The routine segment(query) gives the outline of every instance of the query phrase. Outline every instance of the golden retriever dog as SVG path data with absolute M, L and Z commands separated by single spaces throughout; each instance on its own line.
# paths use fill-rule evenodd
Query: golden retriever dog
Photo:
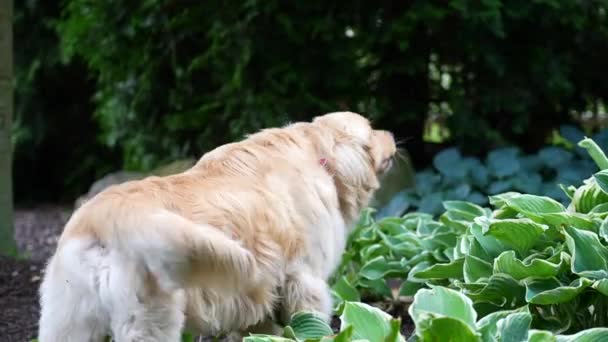
M 295 123 L 282 128 L 267 129 L 249 136 L 245 140 L 222 146 L 206 154 L 190 169 L 183 173 L 166 177 L 151 177 L 110 187 L 87 202 L 72 215 L 61 236 L 56 252 L 48 264 L 41 287 L 41 314 L 39 336 L 41 342 L 100 341 L 109 334 L 116 341 L 179 341 L 183 328 L 196 333 L 213 335 L 228 332 L 243 334 L 268 327 L 276 320 L 286 320 L 299 310 L 316 311 L 330 319 L 332 305 L 327 280 L 341 259 L 346 239 L 362 208 L 366 206 L 379 185 L 379 176 L 391 166 L 396 149 L 392 133 L 373 129 L 365 117 L 349 112 L 338 112 L 317 117 L 311 122 Z

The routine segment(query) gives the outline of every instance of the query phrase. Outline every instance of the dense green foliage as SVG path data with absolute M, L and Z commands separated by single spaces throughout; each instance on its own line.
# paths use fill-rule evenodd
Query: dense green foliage
M 607 326 L 608 302 L 608 157 L 591 139 L 584 139 L 579 145 L 588 151 L 601 170 L 577 187 L 563 188 L 571 200 L 567 207 L 549 197 L 509 192 L 490 197 L 490 209 L 463 201 L 445 201 L 445 211 L 437 218 L 425 213 L 409 213 L 402 217 L 388 217 L 375 222 L 370 211 L 364 213 L 358 226 L 351 237 L 333 288 L 337 298 L 343 300 L 357 300 L 361 297 L 379 296 L 393 299 L 393 294 L 387 285 L 387 279 L 396 278 L 403 280 L 399 296 L 415 296 L 416 300 L 410 311 L 416 325 L 416 336 L 423 341 L 441 340 L 446 329 L 459 338 L 453 341 L 504 341 L 505 329 L 519 329 L 523 341 L 537 340 L 539 334 L 548 337 L 539 341 L 555 341 L 553 334 L 574 334 L 586 329 Z M 608 332 L 600 329 L 586 332 L 606 337 Z M 530 328 L 548 332 L 529 332 Z M 562 336 L 556 340 L 569 340 Z
M 15 113 L 12 138 L 14 146 L 14 169 L 15 199 L 20 202 L 26 201 L 71 200 L 84 192 L 93 181 L 108 172 L 121 167 L 120 154 L 113 151 L 99 141 L 99 126 L 92 116 L 94 108 L 91 98 L 95 87 L 95 80 L 86 67 L 76 59 L 67 64 L 61 63 L 60 56 L 59 38 L 54 27 L 60 12 L 59 1 L 14 1 L 15 10 L 14 17 Z
M 150 0 L 127 4 L 117 0 L 105 1 L 65 0 L 61 18 L 53 3 L 34 1 L 17 2 L 36 15 L 17 18 L 20 29 L 16 55 L 33 55 L 25 59 L 36 63 L 20 63 L 22 74 L 36 77 L 18 77 L 20 102 L 24 105 L 38 107 L 45 94 L 37 84 L 41 77 L 52 77 L 80 105 L 87 105 L 86 79 L 95 80 L 95 111 L 105 145 L 122 149 L 127 167 L 145 169 L 177 156 L 192 155 L 262 127 L 310 117 L 326 111 L 346 108 L 367 113 L 381 126 L 393 128 L 399 137 L 406 138 L 415 162 L 427 159 L 421 141 L 426 116 L 430 115 L 446 122 L 453 142 L 473 153 L 501 143 L 515 143 L 528 149 L 540 147 L 555 126 L 571 119 L 569 112 L 595 109 L 608 97 L 608 88 L 599 71 L 608 56 L 607 1 L 601 0 L 578 2 L 553 0 L 539 1 L 485 1 L 475 4 L 460 0 L 441 2 L 341 2 L 209 1 L 182 5 L 166 0 Z M 88 69 L 68 67 L 58 62 L 54 41 L 62 41 L 62 50 L 72 66 L 82 59 Z M 33 128 L 37 119 L 24 117 L 23 127 Z M 81 115 L 89 118 L 86 108 L 79 108 Z
M 244 338 L 243 342 L 349 342 L 353 341 L 366 342 L 380 341 L 391 342 L 406 342 L 400 331 L 401 319 L 396 319 L 378 309 L 363 303 L 353 302 L 344 302 L 338 310 L 341 323 L 339 331 L 336 335 L 324 320 L 314 313 L 307 312 L 297 313 L 293 316 L 289 325 L 285 327 L 283 337 L 267 335 L 254 335 Z
M 96 98 L 98 118 L 102 124 L 105 142 L 110 145 L 120 144 L 124 148 L 127 166 L 148 167 L 159 159 L 205 150 L 229 139 L 239 139 L 243 133 L 343 107 L 364 112 L 406 137 L 419 141 L 427 112 L 437 115 L 454 113 L 448 120 L 455 141 L 470 148 L 488 142 L 516 141 L 525 145 L 540 146 L 555 123 L 567 121 L 571 110 L 583 110 L 600 99 L 608 98 L 608 88 L 597 70 L 608 56 L 607 1 L 591 1 L 581 4 L 556 0 L 504 3 L 498 0 L 485 1 L 476 5 L 460 0 L 438 3 L 424 1 L 406 2 L 322 2 L 288 3 L 275 1 L 205 2 L 183 6 L 164 0 L 151 0 L 125 5 L 120 1 L 91 2 L 84 0 L 69 0 L 59 27 L 66 57 L 81 56 L 98 79 Z

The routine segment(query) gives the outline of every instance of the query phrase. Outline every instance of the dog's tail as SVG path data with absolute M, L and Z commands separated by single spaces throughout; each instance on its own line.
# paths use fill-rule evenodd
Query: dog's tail
M 258 268 L 254 255 L 237 241 L 232 239 L 220 230 L 210 225 L 196 223 L 168 210 L 163 209 L 149 210 L 137 210 L 138 215 L 131 215 L 123 209 L 120 222 L 112 222 L 111 243 L 127 255 L 143 262 L 157 281 L 159 286 L 165 290 L 197 286 L 203 286 L 220 290 L 227 290 L 251 288 L 260 277 Z M 142 215 L 142 211 L 149 214 Z

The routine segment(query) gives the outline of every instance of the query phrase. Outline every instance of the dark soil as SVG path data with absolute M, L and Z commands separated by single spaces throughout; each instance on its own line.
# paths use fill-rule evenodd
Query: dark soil
M 42 263 L 28 260 L 17 260 L 0 256 L 0 341 L 21 342 L 30 340 L 36 337 L 39 314 L 38 297 L 38 290 L 40 282 Z
M 58 206 L 45 206 L 36 208 L 15 210 L 15 235 L 19 249 L 23 252 L 24 258 L 14 259 L 0 256 L 0 342 L 26 342 L 36 338 L 39 318 L 39 312 L 38 291 L 43 269 L 46 261 L 55 250 L 57 239 L 70 215 L 70 208 Z M 408 338 L 414 330 L 414 326 L 407 312 L 407 303 L 400 302 L 396 303 L 372 303 L 395 317 L 401 317 L 402 321 L 401 333 Z M 334 317 L 331 327 L 338 331 L 340 325 L 338 317 Z

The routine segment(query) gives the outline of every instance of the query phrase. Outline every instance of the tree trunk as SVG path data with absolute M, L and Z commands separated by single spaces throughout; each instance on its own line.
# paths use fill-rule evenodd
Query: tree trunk
M 0 254 L 11 255 L 15 255 L 17 251 L 16 244 L 14 239 L 13 218 L 12 173 L 12 158 L 11 135 L 13 103 L 13 60 L 12 56 L 13 52 L 12 37 L 12 15 L 13 5 L 12 0 L 0 0 Z

